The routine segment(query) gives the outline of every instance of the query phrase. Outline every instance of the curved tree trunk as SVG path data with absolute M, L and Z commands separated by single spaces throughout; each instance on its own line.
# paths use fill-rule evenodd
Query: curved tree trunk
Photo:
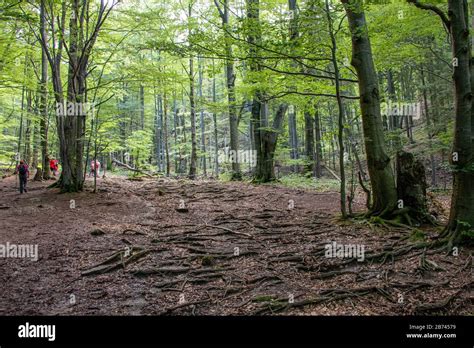
M 406 0 L 422 10 L 432 11 L 440 17 L 450 34 L 452 46 L 455 115 L 453 146 L 450 161 L 453 166 L 453 186 L 450 215 L 447 227 L 441 236 L 448 239 L 448 248 L 463 241 L 463 233 L 474 231 L 474 116 L 473 96 L 474 90 L 474 62 L 471 49 L 468 7 L 468 0 L 448 0 L 448 16 L 441 9 L 433 5 L 421 3 L 417 0 Z
M 352 36 L 352 60 L 351 64 L 355 67 L 359 81 L 360 104 L 362 115 L 365 147 L 367 156 L 368 169 L 373 193 L 373 203 L 370 214 L 374 215 L 387 216 L 395 210 L 397 202 L 397 194 L 394 177 L 390 164 L 390 160 L 385 151 L 385 143 L 380 110 L 380 97 L 376 71 L 374 66 L 367 26 L 362 1 L 358 0 L 342 0 L 346 11 Z
M 340 85 L 340 74 L 337 59 L 337 44 L 333 24 L 333 19 L 331 15 L 331 10 L 329 0 L 325 0 L 325 8 L 328 24 L 328 30 L 331 41 L 331 59 L 334 70 L 335 87 L 336 91 L 336 97 L 338 108 L 338 136 L 337 134 L 339 149 L 340 184 L 340 208 L 343 219 L 347 217 L 346 200 L 346 179 L 344 163 L 344 156 L 345 152 L 344 145 L 344 121 L 345 117 Z
M 450 28 L 452 43 L 453 59 L 457 59 L 457 67 L 455 64 L 453 77 L 455 89 L 455 131 L 452 150 L 451 163 L 454 167 L 452 199 L 448 225 L 444 235 L 448 237 L 450 247 L 461 242 L 463 232 L 474 229 L 474 170 L 473 166 L 474 142 L 472 138 L 474 134 L 474 110 L 473 103 L 474 69 L 471 54 L 470 45 L 468 5 L 466 0 L 449 0 L 449 10 Z

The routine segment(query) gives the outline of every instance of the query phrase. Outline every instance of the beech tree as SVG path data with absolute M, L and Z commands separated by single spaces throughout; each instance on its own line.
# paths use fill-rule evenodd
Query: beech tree
M 391 161 L 386 152 L 384 134 L 382 124 L 380 106 L 380 94 L 377 76 L 372 55 L 372 51 L 362 0 L 342 0 L 346 11 L 352 38 L 352 59 L 351 63 L 357 71 L 362 119 L 364 135 L 364 141 L 369 175 L 372 188 L 373 203 L 369 214 L 384 217 L 390 216 L 397 207 L 397 194 L 394 176 L 390 166 Z
M 102 0 L 97 10 L 95 23 L 90 22 L 93 17 L 94 5 L 91 1 L 85 1 L 73 0 L 69 3 L 63 2 L 60 8 L 55 4 L 47 0 L 42 0 L 41 8 L 47 9 L 51 39 L 50 41 L 45 30 L 41 30 L 39 40 L 50 65 L 55 99 L 57 112 L 56 119 L 59 142 L 60 157 L 62 170 L 60 178 L 56 184 L 63 192 L 76 192 L 82 190 L 84 181 L 83 172 L 83 157 L 86 114 L 85 112 L 87 100 L 86 89 L 86 81 L 89 65 L 89 60 L 100 30 L 116 2 L 109 4 Z M 64 52 L 65 50 L 68 63 L 67 86 L 66 94 L 64 94 L 61 67 Z M 66 35 L 66 27 L 68 27 L 68 35 Z
M 467 0 L 449 0 L 447 14 L 437 6 L 413 0 L 406 0 L 419 8 L 431 11 L 438 15 L 450 35 L 452 50 L 452 59 L 454 94 L 455 121 L 453 139 L 453 145 L 450 160 L 453 170 L 453 186 L 449 219 L 446 229 L 441 236 L 447 238 L 449 248 L 461 242 L 464 234 L 472 236 L 474 225 L 474 110 L 473 102 L 474 86 L 474 59 L 472 55 L 471 38 L 469 25 L 470 20 Z
M 232 161 L 232 179 L 241 179 L 242 175 L 240 169 L 240 163 L 238 155 L 239 145 L 239 135 L 238 131 L 239 119 L 237 112 L 236 98 L 235 93 L 235 87 L 236 75 L 234 71 L 234 67 L 232 43 L 230 35 L 229 36 L 231 30 L 229 14 L 229 0 L 223 0 L 221 4 L 218 0 L 214 0 L 215 5 L 222 21 L 222 29 L 224 33 L 225 61 L 225 71 L 227 91 L 230 137 L 230 148 L 235 154 L 234 161 Z

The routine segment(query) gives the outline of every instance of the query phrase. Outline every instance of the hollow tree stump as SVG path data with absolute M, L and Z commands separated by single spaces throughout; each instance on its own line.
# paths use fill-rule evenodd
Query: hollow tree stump
M 422 162 L 415 158 L 413 154 L 405 151 L 399 151 L 396 158 L 397 168 L 397 183 L 398 199 L 403 201 L 403 208 L 407 213 L 406 219 L 421 223 L 430 221 L 427 206 L 426 194 L 427 182 L 426 184 L 425 168 Z

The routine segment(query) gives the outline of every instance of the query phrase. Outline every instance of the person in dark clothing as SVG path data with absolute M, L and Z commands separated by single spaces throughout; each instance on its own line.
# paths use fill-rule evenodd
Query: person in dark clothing
M 26 189 L 27 184 L 27 180 L 29 177 L 29 173 L 28 166 L 25 162 L 24 160 L 20 160 L 20 164 L 19 164 L 16 169 L 14 173 L 19 175 L 20 187 L 20 194 L 24 193 L 22 191 L 27 192 L 27 187 Z

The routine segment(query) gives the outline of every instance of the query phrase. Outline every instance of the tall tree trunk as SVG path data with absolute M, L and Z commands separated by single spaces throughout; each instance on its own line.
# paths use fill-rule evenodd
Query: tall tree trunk
M 18 136 L 17 157 L 17 162 L 21 160 L 22 158 L 22 153 L 21 153 L 23 134 L 24 115 L 25 103 L 25 98 L 26 88 L 24 84 L 22 87 L 21 108 L 20 119 L 20 123 Z M 27 63 L 26 55 L 25 58 L 25 67 Z M 25 68 L 25 73 L 26 71 L 26 66 Z M 26 77 L 26 72 L 25 75 Z
M 213 119 L 214 129 L 214 145 L 215 167 L 214 169 L 216 178 L 220 177 L 219 176 L 219 172 L 218 147 L 218 132 L 217 119 L 217 115 L 215 111 L 213 111 L 212 115 Z M 212 98 L 214 105 L 217 101 L 216 88 L 216 79 L 215 75 L 213 75 L 212 84 Z M 214 69 L 214 59 L 213 61 L 213 71 Z
M 169 154 L 168 133 L 168 123 L 167 102 L 167 97 L 166 92 L 164 92 L 163 99 L 163 139 L 165 156 L 166 168 L 166 176 L 169 177 L 170 175 L 170 159 Z
M 387 116 L 389 120 L 389 125 L 390 123 L 389 129 L 394 132 L 392 133 L 390 141 L 389 146 L 396 151 L 400 150 L 402 147 L 401 137 L 398 131 L 399 126 L 399 119 L 402 118 L 400 110 L 397 115 L 392 114 L 391 110 L 393 110 L 393 106 L 397 103 L 397 96 L 396 92 L 395 83 L 392 70 L 390 68 L 387 73 L 387 79 L 388 103 L 391 107 L 386 109 L 389 111 Z M 402 76 L 402 74 L 399 75 Z
M 144 87 L 141 83 L 139 87 L 139 92 L 140 110 L 140 129 L 143 130 L 144 130 L 145 124 L 145 106 Z
M 192 56 L 189 60 L 189 105 L 191 113 L 191 161 L 189 167 L 189 172 L 188 177 L 192 180 L 196 178 L 197 150 L 196 129 L 196 107 L 194 97 L 194 60 Z
M 54 92 L 57 108 L 63 107 L 62 113 L 57 112 L 57 122 L 58 136 L 60 143 L 60 153 L 62 168 L 61 176 L 57 184 L 63 192 L 76 192 L 82 190 L 84 181 L 83 170 L 83 160 L 86 111 L 83 109 L 86 101 L 86 79 L 90 56 L 100 30 L 109 12 L 106 3 L 102 1 L 97 15 L 94 30 L 89 30 L 89 20 L 91 19 L 88 0 L 71 0 L 69 7 L 66 2 L 62 2 L 61 15 L 57 17 L 53 12 L 55 6 L 51 6 L 50 18 L 52 23 L 57 21 L 60 32 L 59 37 L 54 37 L 54 31 L 52 31 L 52 44 L 58 46 L 51 50 L 45 32 L 41 32 L 41 43 L 46 53 L 51 67 Z M 68 105 L 64 104 L 64 99 L 60 69 L 62 62 L 62 52 L 66 31 L 66 15 L 68 8 L 72 9 L 69 21 L 69 27 L 67 31 L 69 37 L 68 52 L 68 68 L 67 97 Z M 72 112 L 68 108 L 69 104 L 74 106 Z
M 373 195 L 373 203 L 370 214 L 374 215 L 387 216 L 395 210 L 397 202 L 397 194 L 394 177 L 390 165 L 390 160 L 385 151 L 385 143 L 380 110 L 380 96 L 376 72 L 373 60 L 367 25 L 361 0 L 342 0 L 348 17 L 350 31 L 352 36 L 352 64 L 356 70 L 359 82 L 360 105 L 362 114 L 365 147 L 366 151 L 369 175 L 371 180 Z
M 310 110 L 306 110 L 304 114 L 305 124 L 305 155 L 308 162 L 306 169 L 307 172 L 312 173 L 314 172 L 315 162 L 314 138 L 314 129 L 313 125 L 314 123 L 313 118 L 311 115 Z
M 181 153 L 181 149 L 180 152 L 180 157 L 179 155 L 180 161 L 180 173 L 185 174 L 186 174 L 186 171 L 188 163 L 186 155 L 187 134 L 186 129 L 186 123 L 185 116 L 183 113 L 180 119 L 181 121 L 181 127 L 182 136 L 180 140 L 181 140 L 181 148 L 185 148 L 184 149 Z M 185 105 L 185 103 L 183 99 L 183 108 Z
M 315 153 L 315 160 L 314 175 L 317 179 L 322 177 L 322 151 L 321 128 L 321 124 L 318 107 L 315 107 L 315 117 L 314 117 L 316 150 Z
M 163 141 L 163 104 L 162 95 L 158 94 L 155 98 L 155 115 L 156 113 L 155 128 L 156 158 L 158 171 L 163 172 L 164 170 Z
M 331 140 L 330 138 L 331 155 L 331 159 L 332 165 L 333 170 L 336 170 L 336 164 L 335 155 L 336 153 L 335 144 L 337 141 L 335 140 L 334 123 L 332 116 L 332 108 L 330 102 L 327 103 L 328 107 L 329 123 Z
M 154 155 L 156 161 L 157 169 L 158 172 L 161 171 L 161 166 L 159 152 L 160 154 L 160 147 L 161 141 L 160 143 L 159 128 L 159 112 L 158 101 L 158 97 L 156 93 L 156 88 L 154 85 L 154 135 L 153 139 Z
M 191 128 L 191 151 L 190 166 L 188 176 L 189 179 L 193 180 L 196 178 L 197 170 L 197 150 L 196 127 L 196 121 L 195 98 L 194 73 L 194 59 L 192 55 L 190 55 L 189 60 L 189 96 L 190 106 Z M 194 7 L 190 1 L 188 8 L 188 40 L 191 40 L 192 33 L 191 28 L 192 7 Z
M 296 161 L 299 157 L 298 148 L 297 117 L 296 108 L 293 104 L 289 106 L 288 119 L 289 136 L 290 144 L 290 158 Z M 297 0 L 288 0 L 288 8 L 291 14 L 289 26 L 289 31 L 290 47 L 292 48 L 296 46 L 296 42 L 299 36 L 298 25 L 298 21 Z M 299 171 L 298 170 L 298 165 L 294 164 L 291 169 L 295 172 Z M 292 66 L 294 67 L 296 66 L 295 62 L 291 62 Z M 289 86 L 293 89 L 294 89 L 294 86 Z
M 39 151 L 39 123 L 37 118 L 35 117 L 33 121 L 33 128 L 32 145 L 33 149 L 32 152 L 32 159 L 31 168 L 33 169 L 37 169 L 38 167 Z M 35 104 L 34 113 L 36 117 L 38 114 L 38 102 L 39 96 L 40 95 L 36 94 L 35 99 Z M 38 179 L 40 178 L 39 176 Z
M 449 246 L 461 243 L 463 231 L 474 231 L 474 171 L 473 167 L 474 155 L 474 108 L 473 104 L 474 82 L 474 67 L 470 47 L 468 4 L 466 0 L 449 0 L 448 7 L 452 45 L 453 58 L 457 59 L 457 64 L 454 68 L 453 76 L 455 91 L 455 121 L 452 153 L 450 162 L 454 166 L 453 181 L 453 187 L 449 220 L 447 228 L 443 235 L 449 237 Z
M 196 126 L 195 100 L 194 81 L 194 68 L 193 64 L 194 64 L 192 56 L 189 60 L 189 85 L 190 89 L 189 96 L 190 106 L 191 128 L 191 153 L 189 174 L 188 175 L 189 179 L 196 179 L 197 153 Z
M 224 33 L 225 57 L 226 55 L 225 70 L 227 90 L 229 120 L 230 132 L 230 149 L 234 154 L 232 164 L 232 180 L 240 180 L 242 177 L 240 166 L 240 161 L 238 157 L 239 143 L 239 134 L 238 130 L 239 120 L 237 113 L 236 99 L 235 94 L 235 84 L 236 76 L 234 72 L 234 64 L 233 53 L 230 34 L 231 29 L 229 23 L 229 0 L 223 0 L 222 4 L 222 8 L 218 1 L 214 0 L 216 6 L 219 12 L 222 22 Z
M 41 55 L 41 79 L 39 89 L 40 87 L 40 101 L 39 105 L 40 119 L 41 146 L 42 170 L 42 175 L 44 180 L 49 180 L 51 176 L 50 166 L 49 165 L 48 142 L 49 121 L 48 112 L 48 90 L 47 86 L 48 76 L 48 59 L 46 54 L 45 47 L 42 46 Z M 47 43 L 48 39 L 46 29 L 45 6 L 44 0 L 42 0 L 40 6 L 40 28 L 41 36 L 45 38 Z
M 426 121 L 426 125 L 428 136 L 428 145 L 430 154 L 431 176 L 431 186 L 435 188 L 437 184 L 436 181 L 436 161 L 432 142 L 433 132 L 430 112 L 429 111 L 426 83 L 423 70 L 423 67 L 421 67 L 420 72 L 421 73 L 422 91 L 424 107 Z
M 203 83 L 202 58 L 198 57 L 199 67 L 199 83 L 198 81 L 199 88 L 200 110 L 200 119 L 201 141 L 201 164 L 204 176 L 207 176 L 206 150 L 205 125 L 204 113 L 203 102 Z
M 284 117 L 288 108 L 286 103 L 280 104 L 274 117 L 272 126 L 268 128 L 268 107 L 261 91 L 257 90 L 254 94 L 252 104 L 251 119 L 252 117 L 257 162 L 254 175 L 254 180 L 258 182 L 267 182 L 275 180 L 274 161 L 274 157 L 278 136 L 281 131 Z M 261 70 L 259 53 L 258 48 L 261 42 L 261 29 L 259 19 L 259 0 L 247 0 L 247 20 L 250 29 L 247 38 L 249 46 L 250 66 L 250 70 L 255 73 Z
M 31 140 L 32 124 L 32 120 L 31 118 L 33 113 L 32 104 L 32 92 L 29 88 L 26 93 L 26 126 L 25 130 L 24 149 L 24 154 L 23 156 L 25 160 L 29 165 L 31 161 Z
M 329 3 L 329 0 L 325 0 L 326 13 L 328 24 L 328 29 L 331 40 L 331 59 L 334 70 L 334 76 L 336 92 L 336 97 L 338 108 L 338 137 L 339 151 L 340 183 L 340 205 L 341 213 L 343 218 L 347 218 L 346 201 L 346 183 L 344 161 L 344 107 L 341 94 L 339 66 L 338 67 L 336 52 L 337 54 L 337 45 L 333 25 L 333 20 Z
M 449 248 L 463 241 L 463 232 L 473 232 L 474 226 L 474 179 L 473 163 L 474 159 L 474 101 L 473 97 L 474 91 L 474 61 L 471 50 L 468 5 L 467 0 L 448 0 L 448 16 L 440 9 L 432 5 L 422 4 L 415 0 L 407 0 L 422 9 L 434 11 L 440 18 L 450 34 L 452 47 L 455 114 L 455 120 L 452 152 L 450 158 L 450 162 L 453 166 L 453 185 L 450 214 L 448 224 L 441 236 L 447 238 Z
M 174 158 L 174 169 L 175 173 L 179 173 L 178 160 L 179 162 L 179 152 L 178 137 L 179 119 L 177 105 L 176 100 L 176 96 L 177 95 L 173 94 L 173 126 L 174 132 L 173 130 L 174 140 L 174 152 L 173 150 Z
M 299 158 L 298 153 L 298 141 L 297 132 L 296 113 L 295 108 L 292 104 L 289 108 L 288 117 L 288 125 L 290 145 L 290 159 L 295 160 Z M 293 172 L 297 172 L 298 167 L 295 163 L 292 167 Z
M 247 10 L 247 20 L 249 29 L 247 40 L 249 45 L 250 67 L 251 72 L 255 73 L 261 70 L 258 57 L 259 53 L 257 48 L 261 40 L 261 32 L 259 20 L 259 0 L 246 0 Z M 262 94 L 260 91 L 256 90 L 253 96 L 251 113 L 252 125 L 254 133 L 255 148 L 257 160 L 254 176 L 254 180 L 258 181 L 262 181 L 265 176 L 263 171 L 264 155 L 262 144 L 262 110 L 263 106 L 262 101 Z
M 83 186 L 83 163 L 82 158 L 84 142 L 82 138 L 83 136 L 85 115 L 79 112 L 81 107 L 85 102 L 84 98 L 85 90 L 85 71 L 80 68 L 81 44 L 80 40 L 79 17 L 83 4 L 78 0 L 72 0 L 72 13 L 69 22 L 69 60 L 67 98 L 67 104 L 63 104 L 63 114 L 58 116 L 64 118 L 64 141 L 66 145 L 62 150 L 61 158 L 62 166 L 62 171 L 59 183 L 62 192 L 74 192 L 81 191 Z M 69 113 L 68 106 L 73 105 L 73 112 Z

